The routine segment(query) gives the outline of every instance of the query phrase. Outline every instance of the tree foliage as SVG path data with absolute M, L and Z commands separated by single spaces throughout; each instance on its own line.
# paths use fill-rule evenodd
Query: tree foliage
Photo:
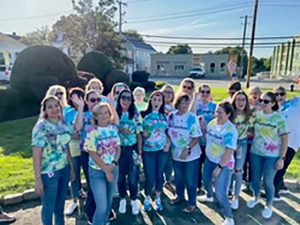
M 187 44 L 178 44 L 175 46 L 171 46 L 168 51 L 167 54 L 192 54 L 192 50 L 190 46 Z
M 141 34 L 139 34 L 137 30 L 133 29 L 129 29 L 127 30 L 124 32 L 123 32 L 124 34 L 135 38 L 139 40 L 143 41 L 143 38 Z
M 35 45 L 50 45 L 53 40 L 54 40 L 55 36 L 48 26 L 42 26 L 41 28 L 29 33 L 27 33 L 22 37 L 21 42 L 28 46 Z

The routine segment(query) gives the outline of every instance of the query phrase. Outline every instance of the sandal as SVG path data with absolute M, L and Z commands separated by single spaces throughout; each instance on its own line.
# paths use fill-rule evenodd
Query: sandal
M 189 214 L 194 212 L 195 210 L 195 206 L 188 206 L 182 210 L 184 211 L 182 212 L 188 213 Z

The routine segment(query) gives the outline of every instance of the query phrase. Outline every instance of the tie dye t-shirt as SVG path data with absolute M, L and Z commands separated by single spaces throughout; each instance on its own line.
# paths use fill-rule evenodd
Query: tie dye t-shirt
M 199 121 L 196 116 L 196 115 L 191 112 L 188 112 L 182 115 L 178 115 L 178 111 L 177 110 L 170 113 L 168 120 L 169 126 L 168 132 L 171 142 L 171 147 L 172 155 L 173 159 L 177 161 L 188 162 L 199 158 L 201 153 L 199 144 L 196 144 L 191 150 L 191 152 L 185 160 L 180 159 L 180 157 L 185 148 L 190 144 L 193 138 L 199 138 L 202 134 L 200 127 Z
M 235 119 L 234 118 L 234 123 L 237 129 L 238 133 L 238 140 L 242 140 L 247 138 L 248 133 L 249 129 L 252 125 L 252 123 L 251 116 L 249 120 L 250 121 L 246 121 L 246 119 L 245 114 L 240 114 L 242 115 L 237 115 Z
M 206 150 L 206 155 L 209 160 L 214 163 L 219 164 L 226 150 L 226 148 L 228 148 L 236 150 L 237 146 L 238 133 L 236 128 L 234 124 L 229 121 L 222 125 L 218 125 L 217 126 L 216 119 L 214 119 L 208 124 L 206 136 L 207 141 Z M 232 155 L 230 160 L 225 164 L 229 169 L 233 169 L 234 165 L 234 159 L 233 155 Z
M 300 97 L 295 97 L 285 102 L 283 102 L 285 103 L 281 106 L 280 111 L 286 121 L 287 128 L 290 133 L 289 132 L 288 142 L 288 146 L 292 148 L 296 151 L 300 146 L 300 124 L 299 120 L 300 106 Z
M 112 162 L 115 158 L 117 147 L 120 146 L 120 140 L 118 130 L 116 126 L 114 125 L 110 125 L 106 127 L 90 127 L 87 132 L 87 135 L 84 148 L 90 151 L 96 152 L 98 156 L 102 159 L 105 164 L 112 164 Z M 89 166 L 95 169 L 100 170 L 102 170 L 96 164 L 90 157 L 89 160 Z
M 208 102 L 207 104 L 203 104 L 201 101 L 197 101 L 197 106 L 196 108 L 197 112 L 197 116 L 203 116 L 205 124 L 208 124 L 213 118 L 214 120 L 214 115 L 216 108 L 217 105 L 216 104 L 212 102 Z
M 70 132 L 68 126 L 61 121 L 57 123 L 53 123 L 45 119 L 40 119 L 37 123 L 33 129 L 32 134 L 32 146 L 35 147 L 42 148 L 41 170 L 41 174 L 45 174 L 50 172 L 54 172 L 58 170 L 62 169 L 68 164 L 67 157 L 68 145 L 71 139 Z
M 124 134 L 121 132 L 119 132 L 121 141 L 121 146 L 131 146 L 136 144 L 137 142 L 137 134 L 141 132 L 142 130 L 142 126 L 140 120 L 140 116 L 138 112 L 135 113 L 133 118 L 131 119 L 129 119 L 129 114 L 130 113 L 126 112 L 121 114 L 123 115 L 121 116 L 118 128 L 121 129 L 126 129 L 130 131 L 130 134 Z
M 80 148 L 82 151 L 86 151 L 88 150 L 84 148 L 86 136 L 87 136 L 87 132 L 92 126 L 92 121 L 93 117 L 92 112 L 88 111 L 86 111 L 85 113 L 84 111 L 83 120 L 83 129 L 81 131 L 81 139 Z
M 281 114 L 277 112 L 274 112 L 270 114 L 266 114 L 261 111 L 255 112 L 254 123 L 254 138 L 253 143 L 251 149 L 251 153 L 256 154 L 261 156 L 272 157 L 280 157 L 281 136 L 288 133 L 285 120 Z
M 161 113 L 156 112 L 152 112 L 145 116 L 145 117 L 142 124 L 143 128 L 143 132 L 147 134 L 146 138 L 143 134 L 143 150 L 146 151 L 157 151 L 162 150 L 165 146 L 167 142 L 167 138 L 166 131 L 168 127 L 168 124 L 166 116 L 161 114 Z

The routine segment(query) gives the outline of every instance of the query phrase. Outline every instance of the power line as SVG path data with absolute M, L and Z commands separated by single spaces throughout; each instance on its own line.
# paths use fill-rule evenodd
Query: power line
M 0 19 L 1 22 L 10 21 L 20 20 L 31 19 L 41 18 L 53 16 L 58 15 L 64 13 L 69 13 L 73 11 L 74 10 L 66 10 L 68 11 L 64 11 L 48 14 L 46 14 L 34 16 L 22 17 L 14 18 L 10 18 Z
M 129 4 L 136 3 L 140 3 L 150 1 L 152 0 L 132 0 L 134 1 L 129 1 L 125 2 L 126 4 L 129 3 Z
M 203 15 L 218 13 L 230 12 L 231 11 L 247 8 L 252 6 L 252 4 L 246 4 L 248 5 L 240 6 L 236 7 L 236 6 L 233 7 L 223 8 L 216 10 L 211 10 L 208 12 L 204 12 L 196 13 L 185 15 L 174 16 L 170 16 L 159 18 L 152 18 L 154 19 L 148 18 L 144 18 L 146 19 L 128 21 L 128 23 L 134 24 L 135 23 L 143 23 L 157 21 L 170 20 L 183 18 L 192 17 Z
M 225 37 L 199 37 L 193 36 L 195 37 L 189 36 L 173 36 L 155 35 L 145 34 L 141 34 L 142 36 L 152 38 L 152 37 L 154 38 L 171 39 L 177 39 L 198 40 L 242 40 L 242 38 L 238 37 L 237 38 Z M 259 40 L 282 39 L 290 39 L 295 37 L 293 36 L 264 36 L 260 37 L 256 37 L 255 39 Z M 251 38 L 246 38 L 246 40 L 251 40 Z

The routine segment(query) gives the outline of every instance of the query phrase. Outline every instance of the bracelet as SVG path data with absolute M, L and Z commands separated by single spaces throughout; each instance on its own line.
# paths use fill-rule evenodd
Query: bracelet
M 218 168 L 222 169 L 224 167 L 220 164 L 216 165 L 218 166 Z
M 113 159 L 112 164 L 115 164 L 115 166 L 118 166 L 118 163 L 115 159 L 114 161 Z

